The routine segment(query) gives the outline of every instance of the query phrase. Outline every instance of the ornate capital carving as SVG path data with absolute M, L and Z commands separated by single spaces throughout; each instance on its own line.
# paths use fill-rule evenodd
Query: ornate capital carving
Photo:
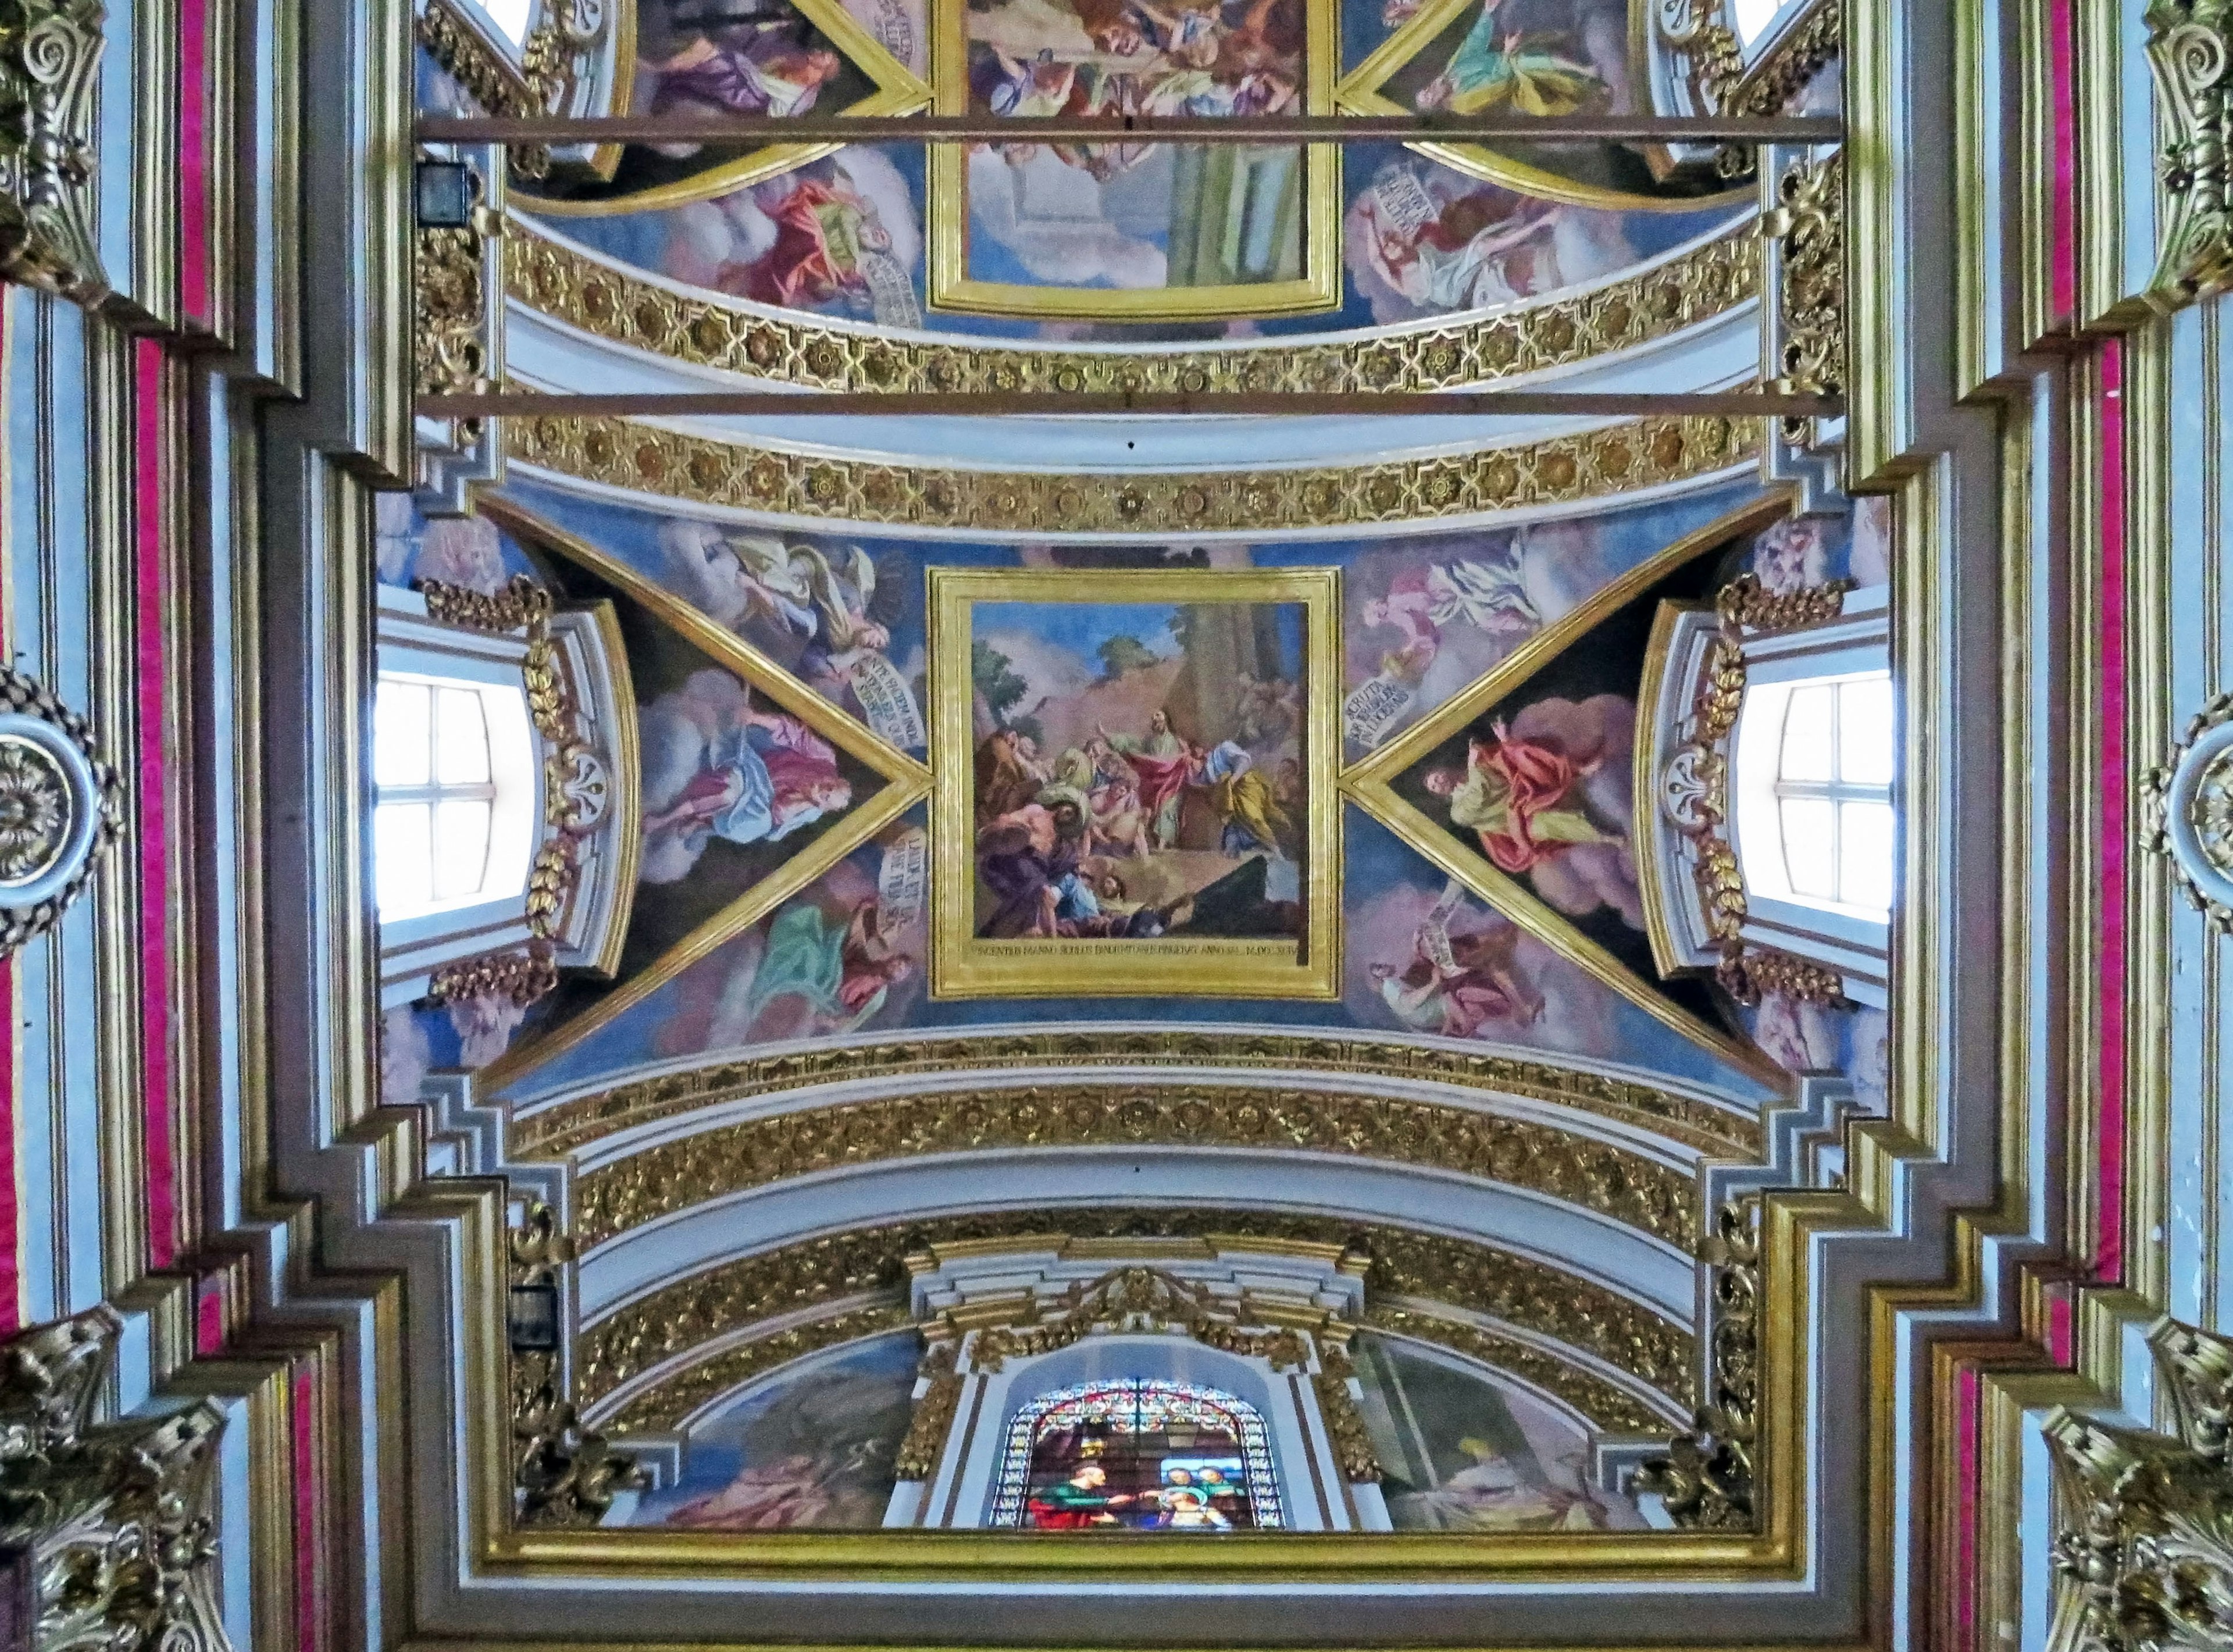
M 2175 305 L 2222 289 L 2233 281 L 2233 224 L 2228 218 L 2228 21 L 2233 11 L 2224 0 L 2153 0 L 2144 15 L 2149 31 L 2146 52 L 2158 92 L 2158 113 L 2170 131 L 2160 160 L 2165 223 L 2153 285 Z
M 1715 1312 L 1711 1381 L 1713 1401 L 1697 1411 L 1692 1430 L 1672 1440 L 1667 1457 L 1647 1460 L 1637 1475 L 1637 1489 L 1662 1496 L 1668 1515 L 1682 1528 L 1753 1531 L 1757 1522 L 1753 1452 L 1759 1388 L 1760 1201 L 1755 1196 L 1724 1204 L 1717 1216 L 1715 1232 L 1701 1246 L 1700 1255 L 1712 1268 Z
M 0 1350 L 0 1541 L 31 1552 L 37 1598 L 36 1645 L 42 1649 L 98 1649 L 105 1652 L 221 1652 L 230 1645 L 217 1610 L 210 1501 L 215 1447 L 225 1415 L 207 1401 L 161 1415 L 94 1424 L 92 1419 L 122 1324 L 106 1307 L 23 1334 Z
M 87 194 L 94 162 L 90 137 L 95 72 L 103 47 L 104 6 L 98 0 L 0 0 L 0 276 L 86 302 L 108 291 L 91 228 Z
M 631 1457 L 611 1449 L 602 1434 L 583 1425 L 568 1393 L 557 1344 L 561 1339 L 555 1302 L 576 1252 L 551 1206 L 536 1200 L 508 1237 L 509 1261 L 515 1314 L 511 1354 L 516 1519 L 523 1526 L 589 1526 L 599 1523 L 620 1492 L 642 1488 L 648 1480 Z M 532 1318 L 549 1324 L 550 1336 L 524 1340 L 518 1307 L 522 1297 L 545 1293 L 548 1308 Z
M 2044 1425 L 2058 1481 L 2058 1525 L 2053 1558 L 2067 1609 L 2058 1614 L 2057 1652 L 2155 1652 L 2192 1648 L 2220 1652 L 2233 1642 L 2233 1475 L 2227 1457 L 2229 1403 L 2233 1402 L 2233 1343 L 2166 1320 L 2150 1339 L 2174 1415 L 2175 1434 L 2119 1428 L 2060 1409 Z
M 1023 1317 L 1012 1325 L 996 1325 L 978 1332 L 969 1348 L 970 1363 L 980 1371 L 999 1371 L 1009 1358 L 1035 1356 L 1058 1350 L 1092 1335 L 1146 1330 L 1178 1332 L 1227 1352 L 1267 1359 L 1274 1369 L 1299 1370 L 1311 1362 L 1311 1343 L 1292 1326 L 1268 1326 L 1245 1290 L 1236 1303 L 1222 1301 L 1208 1291 L 1157 1268 L 1137 1265 L 1117 1269 L 1073 1291 L 1059 1312 L 1041 1318 L 1029 1302 L 1020 1305 Z

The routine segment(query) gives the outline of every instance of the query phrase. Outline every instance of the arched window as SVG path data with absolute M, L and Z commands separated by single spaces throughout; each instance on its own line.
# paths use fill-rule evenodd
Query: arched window
M 1763 684 L 1748 691 L 1736 736 L 1736 847 L 1748 892 L 1771 898 L 1882 922 L 1890 910 L 1892 889 L 1894 821 L 1891 794 L 1893 764 L 1893 700 L 1888 673 L 1874 672 Z
M 989 1525 L 1048 1530 L 1138 1529 L 1190 1532 L 1279 1528 L 1285 1525 L 1265 1422 L 1253 1405 L 1223 1390 L 1182 1382 L 1132 1377 L 1076 1383 L 1038 1396 L 1021 1408 L 1009 1426 L 995 1484 Z
M 1784 0 L 1728 0 L 1727 10 L 1728 19 L 1741 46 L 1749 46 L 1774 22 L 1782 9 Z
M 374 842 L 377 904 L 384 924 L 517 896 L 525 887 L 535 844 L 535 745 L 523 690 L 505 685 L 384 672 L 378 680 L 374 712 Z

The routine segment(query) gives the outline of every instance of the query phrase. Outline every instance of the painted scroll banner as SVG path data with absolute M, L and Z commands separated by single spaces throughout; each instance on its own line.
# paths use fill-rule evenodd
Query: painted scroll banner
M 1343 707 L 1344 737 L 1351 744 L 1366 750 L 1375 749 L 1411 706 L 1415 697 L 1412 690 L 1384 673 L 1363 682 L 1345 698 Z
M 896 667 L 882 654 L 863 650 L 849 667 L 849 683 L 873 732 L 902 751 L 923 749 L 928 744 L 926 726 L 910 687 Z
M 884 846 L 878 874 L 878 907 L 887 927 L 895 933 L 919 923 L 927 907 L 928 883 L 928 837 L 921 827 L 909 827 Z

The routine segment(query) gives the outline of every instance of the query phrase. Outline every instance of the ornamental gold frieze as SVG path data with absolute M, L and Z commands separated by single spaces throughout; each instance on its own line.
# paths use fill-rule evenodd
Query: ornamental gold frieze
M 996 533 L 1136 535 L 1288 531 L 1427 520 L 1567 503 L 1715 475 L 1759 455 L 1759 420 L 1696 415 L 1645 418 L 1527 443 L 1460 453 L 1349 466 L 1193 472 L 1053 473 L 927 466 L 793 452 L 687 434 L 621 419 L 519 418 L 507 425 L 514 461 L 578 480 L 778 517 Z
M 905 1300 L 908 1253 L 932 1246 L 1043 1235 L 1055 1224 L 1070 1238 L 1208 1238 L 1227 1250 L 1273 1239 L 1360 1249 L 1369 1257 L 1364 1285 L 1374 1298 L 1449 1303 L 1584 1352 L 1687 1409 L 1696 1395 L 1696 1342 L 1689 1331 L 1644 1305 L 1584 1278 L 1488 1245 L 1383 1224 L 1363 1224 L 1326 1216 L 1216 1208 L 1121 1208 L 1036 1210 L 941 1218 L 825 1236 L 721 1264 L 656 1291 L 583 1329 L 573 1348 L 576 1389 L 584 1411 L 657 1368 L 673 1365 L 675 1372 L 625 1402 L 609 1422 L 614 1428 L 666 1427 L 648 1416 L 682 1416 L 726 1387 L 692 1375 L 713 1362 L 751 1374 L 780 1362 L 771 1351 L 747 1355 L 770 1338 L 726 1343 L 761 1322 L 828 1305 L 865 1315 Z M 698 1399 L 671 1404 L 663 1397 L 684 1381 Z M 800 1353 L 867 1330 L 815 1342 L 794 1340 Z M 712 1344 L 723 1344 L 696 1362 L 687 1356 Z M 801 1338 L 817 1335 L 804 1324 L 794 1327 Z
M 698 365 L 821 390 L 928 393 L 1247 393 L 1453 389 L 1570 366 L 1612 351 L 1629 349 L 1712 319 L 1759 294 L 1758 243 L 1746 224 L 1619 283 L 1524 308 L 1400 334 L 1233 348 L 1102 351 L 1010 347 L 964 339 L 897 338 L 831 328 L 801 313 L 767 314 L 709 295 L 680 294 L 552 241 L 515 218 L 508 229 L 507 293 L 515 302 L 603 340 Z
M 601 1424 L 615 1434 L 675 1429 L 704 1407 L 765 1373 L 826 1348 L 909 1327 L 915 1323 L 904 1301 L 895 1301 L 852 1309 L 725 1347 L 626 1402 Z
M 1649 1083 L 1519 1056 L 1443 1049 L 1354 1036 L 1085 1030 L 903 1039 L 722 1062 L 634 1083 L 543 1108 L 513 1120 L 509 1138 L 511 1151 L 525 1159 L 555 1160 L 577 1154 L 604 1136 L 706 1108 L 815 1085 L 1042 1067 L 1072 1070 L 1097 1065 L 1298 1072 L 1424 1083 L 1568 1107 L 1638 1128 L 1712 1156 L 1757 1159 L 1762 1145 L 1758 1118 Z
M 1144 1146 L 1239 1148 L 1330 1154 L 1431 1167 L 1551 1196 L 1689 1251 L 1697 1228 L 1696 1177 L 1627 1149 L 1528 1120 L 1407 1099 L 1270 1087 L 1130 1083 L 1026 1084 L 975 1092 L 913 1095 L 752 1118 L 657 1144 L 581 1176 L 576 1183 L 576 1218 L 585 1250 L 662 1216 L 781 1180 L 843 1167 L 958 1152 Z
M 1505 1372 L 1566 1403 L 1598 1429 L 1618 1434 L 1652 1434 L 1664 1428 L 1667 1420 L 1661 1411 L 1587 1369 L 1558 1356 L 1533 1343 L 1465 1322 L 1429 1315 L 1408 1308 L 1380 1304 L 1368 1309 L 1362 1322 L 1365 1327 L 1441 1346 Z

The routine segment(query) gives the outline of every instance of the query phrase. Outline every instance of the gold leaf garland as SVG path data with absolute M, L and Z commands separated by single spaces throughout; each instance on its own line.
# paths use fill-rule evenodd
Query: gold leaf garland
M 1760 420 L 1701 415 L 1646 418 L 1507 447 L 1353 466 L 1218 472 L 1059 474 L 928 466 L 803 454 L 700 437 L 622 420 L 518 417 L 509 427 L 514 462 L 583 481 L 778 516 L 1003 533 L 1090 532 L 1149 535 L 1238 531 L 1263 533 L 1436 518 L 1564 503 L 1713 475 L 1758 456 Z
M 1759 294 L 1758 244 L 1746 225 L 1612 285 L 1514 310 L 1382 337 L 1205 350 L 1186 348 L 1112 353 L 995 345 L 959 336 L 950 341 L 893 338 L 830 328 L 806 313 L 758 314 L 713 295 L 682 294 L 547 238 L 518 218 L 508 224 L 506 284 L 510 297 L 583 332 L 631 348 L 768 380 L 827 390 L 929 393 L 1247 393 L 1454 389 L 1567 366 L 1641 344 L 1707 321 Z
M 1082 1031 L 916 1037 L 851 1047 L 752 1057 L 625 1084 L 516 1116 L 509 1134 L 511 1151 L 528 1160 L 563 1160 L 611 1134 L 703 1108 L 817 1084 L 1042 1066 L 1065 1069 L 1104 1065 L 1261 1070 L 1411 1080 L 1553 1103 L 1632 1125 L 1714 1156 L 1756 1159 L 1763 1140 L 1757 1119 L 1637 1080 L 1595 1074 L 1526 1057 L 1447 1050 L 1357 1035 Z
M 576 1180 L 575 1216 L 585 1249 L 653 1219 L 741 1191 L 837 1167 L 960 1151 L 1122 1144 L 1239 1146 L 1341 1154 L 1430 1167 L 1545 1193 L 1687 1249 L 1697 1227 L 1696 1178 L 1629 1150 L 1533 1122 L 1405 1099 L 1280 1088 L 1128 1083 L 1037 1084 L 980 1092 L 901 1096 L 750 1119 L 649 1147 Z
M 964 1384 L 955 1370 L 957 1345 L 949 1340 L 933 1343 L 924 1353 L 917 1375 L 927 1385 L 915 1406 L 908 1430 L 894 1457 L 896 1480 L 918 1481 L 928 1480 L 935 1469 L 960 1402 Z

